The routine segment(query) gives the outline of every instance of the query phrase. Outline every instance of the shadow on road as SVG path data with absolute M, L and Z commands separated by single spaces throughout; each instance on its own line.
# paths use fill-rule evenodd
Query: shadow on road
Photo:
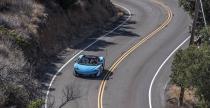
M 84 42 L 80 42 L 82 43 L 75 46 L 71 47 L 72 49 L 81 50 L 83 49 L 90 44 L 95 41 L 96 41 L 96 39 L 100 36 L 104 35 L 108 33 L 109 33 L 108 35 L 105 36 L 108 37 L 115 37 L 119 36 L 134 37 L 138 37 L 139 35 L 133 32 L 132 33 L 132 29 L 136 29 L 132 27 L 132 24 L 136 24 L 136 22 L 130 20 L 123 24 L 122 26 L 115 30 L 111 33 L 108 32 L 110 32 L 111 31 L 124 22 L 128 17 L 128 15 L 126 15 L 122 17 L 117 21 L 115 22 L 111 25 L 107 27 L 102 29 L 103 30 L 99 30 L 91 36 L 83 41 Z M 86 51 L 102 51 L 107 47 L 111 45 L 115 45 L 117 43 L 109 42 L 108 42 L 104 40 L 98 40 L 97 43 L 93 44 L 95 45 L 90 47 L 91 48 L 86 49 Z
M 42 87 L 45 90 L 47 90 L 49 86 L 49 84 L 48 84 L 51 80 L 53 76 L 57 73 L 58 69 L 58 63 L 60 67 L 64 64 L 64 61 L 66 56 L 64 53 L 64 55 L 53 57 L 49 64 L 45 65 L 43 69 L 41 69 L 41 72 L 44 72 L 44 77 L 42 74 L 41 82 L 43 82 Z M 106 27 L 95 32 L 93 35 L 86 39 L 82 42 L 74 46 L 70 45 L 69 46 L 70 49 L 77 50 L 82 50 L 97 39 L 99 37 L 108 33 L 124 22 L 129 16 L 126 14 L 120 18 L 119 19 L 119 20 Z M 133 26 L 131 25 L 136 24 L 136 22 L 131 20 L 128 21 L 124 23 L 124 24 L 114 31 L 106 36 L 107 37 L 115 37 L 119 36 L 132 37 L 137 37 L 141 35 L 139 35 L 131 31 L 136 28 L 131 27 Z M 94 45 L 86 49 L 85 51 L 103 51 L 109 46 L 117 44 L 113 42 L 109 42 L 105 40 L 98 40 Z M 98 78 L 87 78 L 85 79 L 94 80 L 103 80 L 104 76 L 108 74 L 106 73 L 110 73 L 107 79 L 108 81 L 112 75 L 112 72 L 107 71 L 109 70 L 104 70 L 106 71 Z M 54 90 L 56 89 L 51 89 L 51 91 Z M 61 75 L 62 73 L 58 74 Z

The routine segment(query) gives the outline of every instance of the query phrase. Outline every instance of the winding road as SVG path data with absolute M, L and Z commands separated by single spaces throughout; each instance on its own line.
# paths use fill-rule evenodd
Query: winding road
M 113 2 L 126 11 L 126 15 L 117 22 L 100 33 L 100 34 L 104 33 L 106 35 L 95 35 L 87 39 L 79 46 L 74 48 L 74 53 L 70 52 L 65 58 L 65 64 L 60 66 L 57 73 L 53 78 L 49 86 L 50 86 L 47 92 L 45 108 L 48 108 L 50 103 L 54 103 L 55 108 L 63 107 L 61 108 L 164 108 L 164 93 L 165 87 L 169 80 L 171 60 L 172 53 L 177 47 L 182 45 L 186 46 L 189 37 L 188 28 L 191 22 L 190 18 L 187 15 L 178 5 L 177 0 L 156 0 L 152 1 L 148 0 L 114 0 Z M 72 75 L 74 60 L 79 54 L 89 54 L 105 56 L 106 60 L 106 71 L 102 77 L 97 79 L 81 78 L 77 78 Z M 77 98 L 69 102 L 65 103 L 64 100 L 65 96 L 63 90 L 68 86 L 72 86 L 75 94 Z M 165 61 L 167 57 L 169 61 Z

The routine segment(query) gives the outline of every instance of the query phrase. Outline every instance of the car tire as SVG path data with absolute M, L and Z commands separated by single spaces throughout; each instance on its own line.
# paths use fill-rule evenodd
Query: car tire
M 102 65 L 102 70 L 101 71 L 105 70 L 104 69 L 104 65 Z
M 79 77 L 79 74 L 78 73 L 74 71 L 73 73 L 75 77 Z

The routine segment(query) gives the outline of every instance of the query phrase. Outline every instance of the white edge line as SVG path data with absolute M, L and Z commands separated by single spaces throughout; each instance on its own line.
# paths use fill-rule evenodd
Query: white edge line
M 148 94 L 149 98 L 149 107 L 152 108 L 153 108 L 152 105 L 151 97 L 151 93 L 152 87 L 157 76 L 160 71 L 165 64 L 172 56 L 178 49 L 180 49 L 181 46 L 187 42 L 190 38 L 190 36 L 188 37 L 175 49 L 174 49 L 173 53 L 172 51 L 171 53 L 165 60 L 158 69 L 151 82 L 149 90 L 149 96 Z
M 57 72 L 53 77 L 49 85 L 45 98 L 45 108 L 47 108 L 48 98 L 50 91 L 52 85 L 55 79 L 60 72 L 74 59 L 76 58 L 74 57 L 76 57 L 90 47 L 96 43 L 99 39 L 108 35 L 113 32 L 117 29 L 123 25 L 131 18 L 131 14 L 130 10 L 125 7 L 122 6 L 118 4 L 113 4 L 120 7 L 124 9 L 128 12 L 129 15 L 127 19 L 118 26 L 109 32 L 96 39 L 93 43 L 90 44 L 82 50 L 80 51 L 66 62 Z

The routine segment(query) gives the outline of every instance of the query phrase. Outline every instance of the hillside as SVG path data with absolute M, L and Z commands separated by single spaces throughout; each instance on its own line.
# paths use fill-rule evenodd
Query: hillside
M 43 65 L 50 62 L 50 58 L 54 57 L 60 52 L 69 47 L 76 44 L 92 34 L 98 29 L 103 27 L 108 22 L 117 20 L 117 10 L 109 0 L 40 0 L 1 0 L 0 3 L 0 73 L 0 107 L 6 107 L 15 106 L 18 108 L 24 108 L 29 102 L 42 96 L 39 82 L 40 78 L 44 73 L 40 68 Z

